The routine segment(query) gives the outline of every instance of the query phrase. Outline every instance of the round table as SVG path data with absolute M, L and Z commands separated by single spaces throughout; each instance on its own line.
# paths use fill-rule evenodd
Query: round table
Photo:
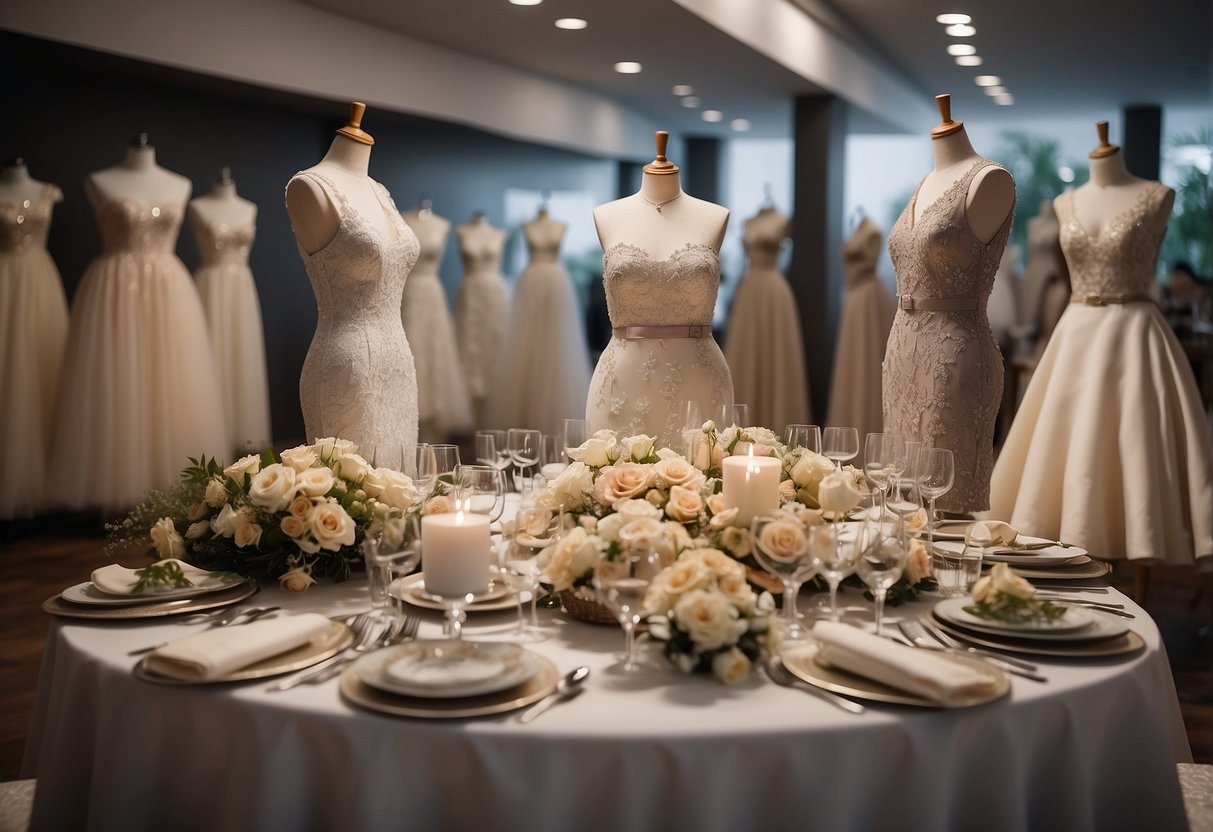
M 758 673 L 737 687 L 679 674 L 649 647 L 650 669 L 632 677 L 613 672 L 622 632 L 543 613 L 551 637 L 528 646 L 564 671 L 585 663 L 593 670 L 585 693 L 524 726 L 512 715 L 461 721 L 399 719 L 360 710 L 340 699 L 336 681 L 269 694 L 265 682 L 174 688 L 136 680 L 129 650 L 198 631 L 169 622 L 96 624 L 56 618 L 51 624 L 23 772 L 38 779 L 32 829 L 206 829 L 210 830 L 495 829 L 560 830 L 992 829 L 1031 830 L 1187 829 L 1174 763 L 1191 759 L 1168 664 L 1156 625 L 1131 601 L 1113 590 L 1106 598 L 1124 603 L 1148 647 L 1134 656 L 1080 663 L 1040 659 L 1046 685 L 1013 677 L 1010 697 L 979 707 L 955 712 L 872 705 L 864 715 L 849 715 L 802 691 L 778 687 Z M 300 596 L 269 588 L 255 600 L 293 610 L 343 614 L 366 607 L 365 585 L 315 586 Z M 507 629 L 513 613 L 471 616 L 466 638 Z M 925 613 L 934 597 L 888 612 L 893 619 Z M 440 614 L 426 613 L 420 636 L 440 635 Z M 848 589 L 842 600 L 857 603 L 858 593 Z

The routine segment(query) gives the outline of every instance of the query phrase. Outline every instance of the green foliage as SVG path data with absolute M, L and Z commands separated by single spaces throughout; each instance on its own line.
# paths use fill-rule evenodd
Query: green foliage
M 963 607 L 965 611 L 977 617 L 1014 624 L 1029 623 L 1036 621 L 1054 621 L 1068 612 L 1069 606 L 1054 604 L 1049 601 L 1037 602 L 998 592 L 993 603 L 987 600 Z
M 192 586 L 192 582 L 188 579 L 178 563 L 174 561 L 165 561 L 152 564 L 135 572 L 138 579 L 131 593 L 137 595 L 143 593 L 148 587 L 163 586 L 182 588 Z
M 1027 221 L 1038 214 L 1042 202 L 1054 200 L 1068 185 L 1061 178 L 1058 171 L 1064 164 L 1061 159 L 1059 143 L 1055 140 L 1017 131 L 1003 133 L 1004 146 L 997 155 L 998 161 L 1011 172 L 1016 184 L 1016 204 L 1014 225 L 1012 231 L 1012 242 L 1020 247 L 1021 252 L 1026 250 Z M 1087 177 L 1087 165 L 1072 162 L 1067 165 L 1075 172 L 1074 182 L 1081 182 Z
M 1213 187 L 1209 172 L 1201 170 L 1197 164 L 1191 162 L 1180 166 L 1180 177 L 1176 184 L 1176 198 L 1160 258 L 1169 267 L 1179 261 L 1187 261 L 1192 264 L 1197 273 L 1207 277 L 1213 274 Z M 1167 141 L 1167 148 L 1172 151 L 1182 148 L 1201 148 L 1213 155 L 1213 130 L 1205 126 L 1193 133 L 1176 134 Z

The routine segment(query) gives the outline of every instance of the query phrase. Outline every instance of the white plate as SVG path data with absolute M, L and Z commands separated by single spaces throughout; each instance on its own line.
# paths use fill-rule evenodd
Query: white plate
M 964 612 L 963 607 L 972 603 L 969 597 L 947 599 L 940 602 L 934 608 L 935 614 L 946 622 L 979 632 L 1014 638 L 1053 641 L 1078 641 L 1106 639 L 1122 635 L 1131 628 L 1121 619 L 1101 613 L 1094 609 L 1070 606 L 1065 619 L 1077 613 L 1076 620 L 1084 622 L 1077 627 L 1059 628 L 1055 626 L 1039 625 L 1034 628 L 1012 625 L 980 618 Z
M 1018 551 L 1010 547 L 992 547 L 983 554 L 983 562 L 1003 562 L 1011 565 L 1044 568 L 1067 564 L 1076 559 L 1087 555 L 1086 550 L 1073 546 L 1067 547 L 1051 546 L 1046 548 L 1022 551 Z M 936 547 L 959 555 L 963 550 L 964 546 L 963 540 L 937 540 Z M 1047 542 L 1043 539 L 1021 535 L 1016 540 L 1026 545 Z
M 117 595 L 104 592 L 88 581 L 72 586 L 59 593 L 64 600 L 78 604 L 105 606 L 127 606 L 200 596 L 232 587 L 245 581 L 244 577 L 234 576 L 233 577 L 207 578 L 204 583 L 188 587 L 170 588 L 142 593 L 138 595 Z
M 505 643 L 438 640 L 434 641 L 417 641 L 377 651 L 359 658 L 354 664 L 355 673 L 364 684 L 390 693 L 425 698 L 459 698 L 497 692 L 523 683 L 535 675 L 541 667 L 534 656 L 517 645 Z

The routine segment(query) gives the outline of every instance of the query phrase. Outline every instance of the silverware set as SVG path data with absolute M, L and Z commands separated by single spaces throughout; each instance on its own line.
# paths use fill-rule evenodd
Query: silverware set
M 240 608 L 232 610 L 225 609 L 218 613 L 202 614 L 186 617 L 194 620 L 177 622 L 188 624 L 207 623 L 205 630 L 250 623 L 265 617 L 271 617 L 282 608 L 278 606 L 255 608 Z M 129 656 L 137 656 L 146 654 L 165 646 L 171 642 L 163 642 L 127 652 Z
M 1000 654 L 996 652 L 966 645 L 948 635 L 924 620 L 905 620 L 897 624 L 902 633 L 915 647 L 942 652 L 961 652 L 978 657 L 998 667 L 1008 673 L 1039 682 L 1046 682 L 1047 678 L 1037 673 L 1037 666 L 1022 660 Z
M 365 653 L 415 639 L 421 620 L 416 616 L 410 615 L 392 620 L 381 630 L 376 627 L 373 618 L 367 614 L 359 614 L 348 623 L 356 637 L 355 643 L 344 652 L 325 661 L 269 686 L 266 690 L 270 692 L 279 692 L 289 690 L 301 684 L 320 684 L 336 676 L 348 665 Z

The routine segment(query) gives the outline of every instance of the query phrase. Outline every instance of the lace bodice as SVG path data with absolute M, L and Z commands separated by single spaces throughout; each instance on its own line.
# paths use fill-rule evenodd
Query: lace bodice
M 621 242 L 611 247 L 604 256 L 604 285 L 612 327 L 643 326 L 670 326 L 700 324 L 710 327 L 720 280 L 720 257 L 712 247 L 702 244 L 689 244 L 661 260 L 652 259 L 642 248 Z
M 783 242 L 783 237 L 773 235 L 764 229 L 759 229 L 752 227 L 748 227 L 743 234 L 743 248 L 752 269 L 772 270 L 776 269 Z
M 255 226 L 251 224 L 243 227 L 231 227 L 225 224 L 217 224 L 197 223 L 195 235 L 198 244 L 199 254 L 203 266 L 210 266 L 247 263 L 255 235 Z
M 527 237 L 527 246 L 530 262 L 534 263 L 543 262 L 557 262 L 559 254 L 560 240 L 552 241 L 545 240 L 541 241 L 533 240 L 529 234 Z
M 1077 294 L 1147 294 L 1151 289 L 1159 250 L 1166 230 L 1167 216 L 1157 209 L 1170 190 L 1159 182 L 1152 182 L 1141 190 L 1132 206 L 1112 219 L 1092 238 L 1075 214 L 1072 190 L 1059 198 L 1060 240 L 1070 271 L 1072 291 Z
M 45 248 L 54 204 L 63 197 L 57 186 L 47 185 L 38 199 L 24 199 L 19 203 L 0 202 L 0 252 L 19 252 L 32 247 Z
M 146 205 L 127 197 L 118 197 L 103 204 L 97 212 L 104 253 L 111 254 L 128 252 L 170 254 L 174 251 L 185 209 L 184 204 L 170 204 Z
M 505 238 L 504 231 L 498 235 L 470 235 L 460 234 L 460 256 L 466 273 L 485 273 L 500 274 Z
M 847 289 L 853 289 L 868 280 L 876 279 L 876 268 L 881 238 L 880 230 L 870 220 L 866 219 L 842 245 L 841 254 L 844 264 Z

